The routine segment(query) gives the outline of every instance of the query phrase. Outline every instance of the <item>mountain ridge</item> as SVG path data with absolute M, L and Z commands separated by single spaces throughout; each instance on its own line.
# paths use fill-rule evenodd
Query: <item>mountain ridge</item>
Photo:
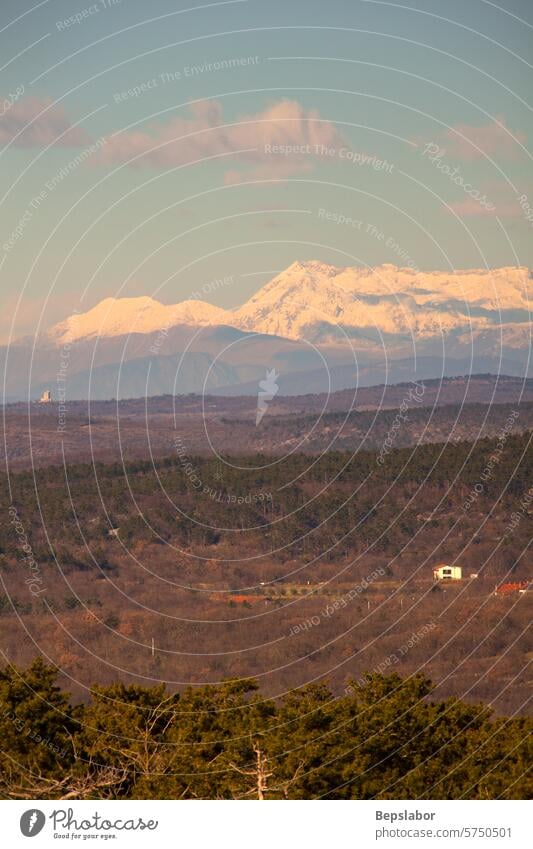
M 389 264 L 373 268 L 339 267 L 316 261 L 294 263 L 267 283 L 242 305 L 233 309 L 224 309 L 202 300 L 190 299 L 168 306 L 148 296 L 105 299 L 86 312 L 76 314 L 50 328 L 45 338 L 51 345 L 60 345 L 85 339 L 141 333 L 165 332 L 178 324 L 198 326 L 227 326 L 250 332 L 267 334 L 295 340 L 307 340 L 317 344 L 346 342 L 357 331 L 372 329 L 385 333 L 424 338 L 462 331 L 480 332 L 499 326 L 512 338 L 513 334 L 507 329 L 526 324 L 533 299 L 533 288 L 529 269 L 522 267 L 506 267 L 488 270 L 478 269 L 448 272 L 422 272 Z M 513 311 L 521 321 L 502 321 Z
M 269 369 L 276 368 L 282 392 L 297 394 L 416 379 L 483 371 L 524 377 L 532 373 L 530 303 L 533 299 L 532 279 L 529 270 L 523 267 L 427 273 L 386 264 L 375 268 L 337 267 L 317 261 L 296 262 L 274 277 L 241 306 L 227 310 L 196 298 L 169 306 L 150 297 L 106 298 L 84 313 L 75 313 L 35 339 L 29 338 L 0 349 L 0 366 L 4 371 L 3 402 L 39 397 L 45 390 L 69 400 L 87 396 L 94 400 L 166 393 L 213 392 L 220 394 L 253 394 Z

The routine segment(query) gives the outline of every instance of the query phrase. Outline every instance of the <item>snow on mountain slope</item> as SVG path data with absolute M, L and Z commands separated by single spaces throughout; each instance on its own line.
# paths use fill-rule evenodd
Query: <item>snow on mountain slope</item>
M 420 272 L 387 264 L 369 269 L 353 267 L 339 268 L 316 261 L 294 263 L 262 288 L 244 304 L 235 310 L 225 310 L 202 301 L 189 300 L 169 307 L 149 297 L 106 299 L 86 313 L 72 316 L 49 331 L 48 339 L 55 344 L 82 339 L 157 332 L 181 324 L 197 326 L 229 325 L 242 330 L 281 336 L 290 339 L 306 339 L 318 343 L 341 340 L 344 332 L 350 336 L 371 331 L 375 333 L 428 339 L 445 334 L 493 334 L 503 325 L 506 338 L 526 343 L 533 292 L 532 280 L 528 268 L 511 267 L 488 270 L 479 269 L 453 272 Z
M 262 290 L 234 314 L 234 322 L 239 328 L 288 337 L 293 339 L 308 338 L 315 342 L 324 341 L 332 335 L 340 341 L 344 331 L 359 329 L 375 329 L 388 334 L 404 334 L 417 333 L 425 335 L 433 335 L 465 325 L 464 317 L 459 317 L 445 309 L 432 309 L 419 305 L 413 295 L 405 292 L 376 294 L 353 287 L 351 291 L 341 285 L 340 281 L 321 275 L 303 276 L 289 283 L 284 278 L 267 291 Z
M 49 340 L 58 344 L 84 339 L 119 336 L 134 333 L 146 334 L 161 331 L 180 324 L 185 324 L 201 326 L 226 323 L 227 315 L 225 311 L 208 303 L 197 300 L 188 300 L 178 304 L 167 306 L 149 297 L 135 298 L 107 298 L 86 313 L 74 315 L 53 327 L 48 333 Z
M 337 279 L 338 284 L 348 290 L 375 294 L 412 293 L 418 303 L 435 302 L 443 302 L 454 300 L 465 302 L 492 310 L 530 307 L 533 290 L 528 268 L 522 267 L 507 267 L 487 269 L 457 270 L 453 272 L 424 272 L 386 264 L 369 269 L 348 268 L 340 270 Z
M 527 268 L 505 268 L 489 271 L 477 270 L 452 273 L 415 271 L 390 265 L 370 269 L 354 268 L 337 268 L 318 262 L 295 263 L 271 281 L 234 313 L 233 323 L 244 329 L 277 334 L 297 339 L 311 336 L 315 342 L 328 335 L 327 328 L 319 328 L 318 335 L 312 333 L 313 326 L 326 322 L 345 328 L 375 328 L 384 333 L 409 334 L 426 337 L 468 328 L 480 330 L 501 322 L 500 310 L 528 311 L 533 300 L 533 289 Z

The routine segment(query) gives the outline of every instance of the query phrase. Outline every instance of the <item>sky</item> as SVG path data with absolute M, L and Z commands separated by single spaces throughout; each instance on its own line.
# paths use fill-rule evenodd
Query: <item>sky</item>
M 533 121 L 529 95 L 533 89 L 533 7 L 529 0 L 445 0 L 412 0 L 404 3 L 373 0 L 231 0 L 227 2 L 88 0 L 3 0 L 0 9 L 0 227 L 0 343 L 46 328 L 76 311 L 86 311 L 104 298 L 147 295 L 172 304 L 204 291 L 206 300 L 226 308 L 240 305 L 271 278 L 294 261 L 317 259 L 337 266 L 395 264 L 423 271 L 533 265 Z

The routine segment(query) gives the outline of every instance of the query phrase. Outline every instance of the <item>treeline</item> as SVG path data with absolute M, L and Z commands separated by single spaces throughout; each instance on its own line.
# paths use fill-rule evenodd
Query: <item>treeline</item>
M 487 405 L 482 403 L 452 404 L 444 406 L 420 406 L 411 400 L 404 411 L 398 409 L 338 411 L 324 413 L 317 428 L 317 414 L 302 415 L 294 413 L 268 416 L 268 426 L 258 431 L 253 420 L 224 417 L 220 420 L 227 426 L 227 437 L 218 436 L 219 447 L 238 443 L 243 454 L 254 451 L 260 442 L 264 450 L 276 454 L 283 453 L 283 446 L 296 444 L 298 440 L 305 440 L 305 450 L 310 453 L 318 453 L 333 447 L 338 451 L 355 450 L 362 446 L 367 450 L 378 450 L 394 431 L 395 448 L 413 446 L 419 443 L 437 443 L 449 438 L 452 442 L 471 441 L 475 438 L 495 438 L 500 435 L 510 415 L 515 411 L 519 412 L 513 423 L 513 432 L 518 433 L 533 428 L 533 403 Z M 401 428 L 395 427 L 401 412 Z
M 163 799 L 168 798 L 263 799 L 500 799 L 530 798 L 533 792 L 531 738 L 533 722 L 530 718 L 492 718 L 486 707 L 457 700 L 432 701 L 430 682 L 419 674 L 404 680 L 396 675 L 367 674 L 363 682 L 353 683 L 338 699 L 323 685 L 311 685 L 276 700 L 262 698 L 254 681 L 234 681 L 186 689 L 180 694 L 166 692 L 164 685 L 149 687 L 119 684 L 93 687 L 88 703 L 74 706 L 56 684 L 56 670 L 37 659 L 26 670 L 9 666 L 0 673 L 0 732 L 3 738 L 0 759 L 0 793 L 3 798 Z
M 154 462 L 142 461 L 125 464 L 76 464 L 21 473 L 0 479 L 0 509 L 7 518 L 0 526 L 0 556 L 16 557 L 20 542 L 7 516 L 14 504 L 36 558 L 42 563 L 54 561 L 49 542 L 53 542 L 56 556 L 75 567 L 88 568 L 95 562 L 103 569 L 112 566 L 113 546 L 172 542 L 178 549 L 197 550 L 202 547 L 231 552 L 235 547 L 270 553 L 281 560 L 304 556 L 320 556 L 331 559 L 370 547 L 377 554 L 393 554 L 414 537 L 421 525 L 421 515 L 426 514 L 425 536 L 429 540 L 440 515 L 428 516 L 436 507 L 449 523 L 459 516 L 465 529 L 474 514 L 490 516 L 502 525 L 494 530 L 505 537 L 505 519 L 528 490 L 533 478 L 533 453 L 530 446 L 531 432 L 498 439 L 482 439 L 475 443 L 427 444 L 412 448 L 383 447 L 379 452 L 330 452 L 318 458 L 296 452 L 281 461 L 263 455 L 227 458 L 230 462 L 187 455 L 182 443 L 179 454 Z M 528 531 L 528 516 L 512 534 L 517 544 Z M 89 546 L 94 560 L 78 554 Z M 440 525 L 434 532 L 442 536 Z

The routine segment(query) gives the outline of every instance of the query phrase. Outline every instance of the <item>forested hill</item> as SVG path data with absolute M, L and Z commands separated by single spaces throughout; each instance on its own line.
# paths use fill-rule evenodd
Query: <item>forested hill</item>
M 532 432 L 496 439 L 482 439 L 475 443 L 424 444 L 414 448 L 393 449 L 384 444 L 380 452 L 330 452 L 317 458 L 301 453 L 290 454 L 280 462 L 263 455 L 227 458 L 229 462 L 188 455 L 182 442 L 174 455 L 152 463 L 143 461 L 120 464 L 71 464 L 67 468 L 53 467 L 15 474 L 1 479 L 1 508 L 4 512 L 13 504 L 27 523 L 34 547 L 43 559 L 51 559 L 44 532 L 76 561 L 75 550 L 86 544 L 104 549 L 111 556 L 118 539 L 126 545 L 171 542 L 181 548 L 209 547 L 212 554 L 236 549 L 267 551 L 283 559 L 306 552 L 333 559 L 348 548 L 372 545 L 380 552 L 393 552 L 420 529 L 421 520 L 426 524 L 425 535 L 431 537 L 443 515 L 464 525 L 487 513 L 502 534 L 507 520 L 533 480 Z M 17 541 L 8 522 L 0 527 L 0 554 L 13 553 Z M 529 513 L 519 533 L 527 532 Z
M 343 451 L 378 450 L 393 430 L 395 447 L 409 446 L 423 442 L 466 441 L 498 436 L 511 413 L 518 412 L 512 423 L 513 432 L 517 433 L 533 429 L 533 380 L 479 375 L 470 378 L 450 379 L 347 390 L 326 395 L 311 395 L 273 398 L 260 424 L 256 427 L 257 397 L 169 396 L 112 402 L 94 401 L 9 406 L 5 408 L 2 423 L 4 437 L 0 442 L 0 455 L 12 471 L 48 465 L 97 461 L 108 463 L 120 458 L 130 461 L 152 457 L 163 458 L 172 453 L 175 437 L 179 436 L 187 446 L 188 453 L 212 456 L 213 452 L 249 454 L 264 453 L 279 456 L 296 451 L 318 454 L 332 450 Z

